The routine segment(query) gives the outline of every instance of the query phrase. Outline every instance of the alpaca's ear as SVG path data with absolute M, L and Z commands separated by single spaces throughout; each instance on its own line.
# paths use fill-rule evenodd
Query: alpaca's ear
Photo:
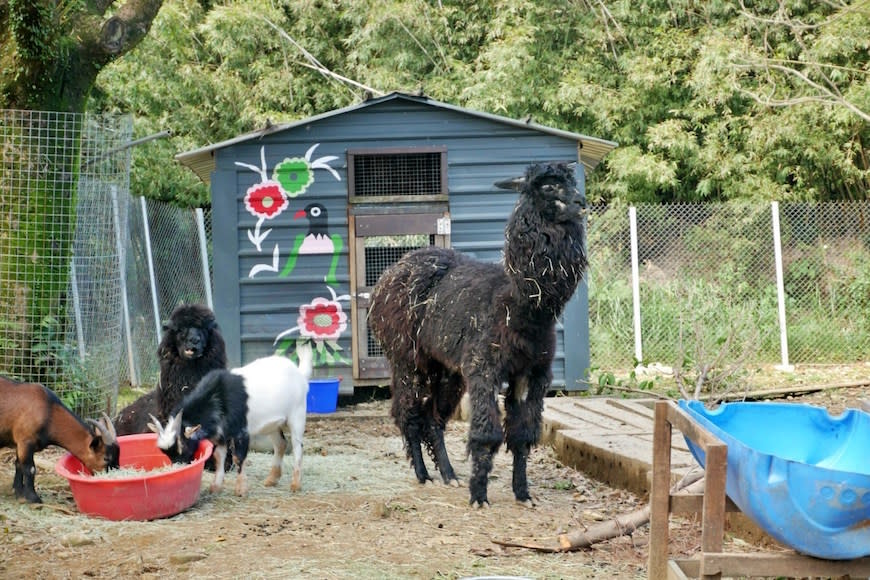
M 526 176 L 520 176 L 509 179 L 501 181 L 495 182 L 495 186 L 501 189 L 506 189 L 521 192 L 523 189 L 527 183 Z

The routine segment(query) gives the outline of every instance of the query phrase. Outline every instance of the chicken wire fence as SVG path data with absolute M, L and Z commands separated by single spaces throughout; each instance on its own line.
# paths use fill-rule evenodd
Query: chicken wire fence
M 129 142 L 133 125 L 128 117 L 89 115 L 55 112 L 0 110 L 0 310 L 0 372 L 10 377 L 45 383 L 73 408 L 89 413 L 109 407 L 107 395 L 118 384 L 118 365 L 106 363 L 118 360 L 121 303 L 119 257 L 122 237 L 117 235 L 126 217 L 129 197 L 129 151 L 124 145 Z
M 156 383 L 156 347 L 161 327 L 155 321 L 167 316 L 176 303 L 186 301 L 207 302 L 209 295 L 208 266 L 201 258 L 205 245 L 203 212 L 141 202 L 130 197 L 129 180 L 132 119 L 128 116 L 11 110 L 0 110 L 0 374 L 19 380 L 42 382 L 81 415 L 92 416 L 115 409 L 119 385 L 126 380 L 142 385 Z M 151 226 L 152 248 L 144 230 Z M 152 300 L 141 298 L 154 287 Z
M 870 344 L 870 256 L 870 205 L 866 202 L 792 203 L 731 203 L 592 207 L 589 215 L 588 240 L 589 251 L 590 345 L 592 365 L 599 368 L 631 368 L 637 363 L 655 362 L 677 366 L 699 358 L 742 360 L 752 363 L 776 363 L 787 367 L 795 363 L 846 363 L 866 361 Z

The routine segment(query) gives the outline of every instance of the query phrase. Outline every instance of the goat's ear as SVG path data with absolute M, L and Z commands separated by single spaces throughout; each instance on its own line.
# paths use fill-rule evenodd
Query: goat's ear
M 201 425 L 197 424 L 199 425 L 185 427 L 184 436 L 187 439 L 192 439 L 197 432 L 201 431 Z
M 99 428 L 99 424 L 94 420 L 90 418 L 88 418 L 85 420 L 88 425 L 92 436 L 89 443 L 89 447 L 92 451 L 96 451 L 99 447 L 101 443 Z
M 98 449 L 100 445 L 103 441 L 102 434 L 102 427 L 100 423 L 93 419 L 87 417 L 86 421 L 89 426 L 90 424 L 90 429 L 92 437 L 89 447 L 93 450 Z
M 500 181 L 494 183 L 497 188 L 504 189 L 513 190 L 518 192 L 522 191 L 527 183 L 525 176 L 520 176 L 509 179 Z

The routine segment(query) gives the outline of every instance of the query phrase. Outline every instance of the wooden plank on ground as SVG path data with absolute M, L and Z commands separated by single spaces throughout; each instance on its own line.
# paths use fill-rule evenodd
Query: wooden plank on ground
M 601 398 L 564 398 L 546 399 L 544 415 L 547 419 L 559 424 L 566 428 L 578 428 L 589 429 L 593 432 L 604 433 L 611 432 L 634 433 L 652 433 L 652 420 L 636 413 L 630 412 L 622 408 L 608 404 L 607 399 Z
M 612 486 L 626 489 L 639 494 L 646 494 L 649 490 L 652 465 L 652 441 L 629 434 L 612 433 L 606 434 L 591 434 L 582 430 L 561 430 L 556 433 L 553 443 L 553 448 L 560 461 Z M 672 476 L 674 483 L 697 464 L 689 453 L 674 450 L 672 454 Z
M 578 469 L 603 482 L 639 493 L 649 492 L 652 466 L 654 399 L 617 399 L 606 397 L 558 397 L 546 399 L 543 417 L 543 442 L 550 444 L 561 461 Z M 671 441 L 672 467 L 671 475 L 674 483 L 689 471 L 699 467 L 689 451 L 684 437 L 677 431 Z
M 701 553 L 699 574 L 720 574 L 730 577 L 740 576 L 767 577 L 792 577 L 796 574 L 800 577 L 840 577 L 867 578 L 870 574 L 870 557 L 850 560 L 824 560 L 800 555 L 793 552 L 777 553 L 708 553 Z
M 648 418 L 650 421 L 654 421 L 654 404 L 657 399 L 613 399 L 611 398 L 607 400 L 608 404 Z

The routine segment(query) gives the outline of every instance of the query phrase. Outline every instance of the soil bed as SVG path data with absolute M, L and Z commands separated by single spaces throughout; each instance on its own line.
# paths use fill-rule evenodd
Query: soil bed
M 520 539 L 554 541 L 559 533 L 593 525 L 644 506 L 647 499 L 607 486 L 559 463 L 548 446 L 535 449 L 529 461 L 529 478 L 536 507 L 528 508 L 515 503 L 510 488 L 510 455 L 502 451 L 497 456 L 489 489 L 491 508 L 476 511 L 468 506 L 468 488 L 416 483 L 399 436 L 388 414 L 388 400 L 343 407 L 338 413 L 310 418 L 307 429 L 301 493 L 290 493 L 289 458 L 285 460 L 285 475 L 276 488 L 262 486 L 270 465 L 271 453 L 252 453 L 249 457 L 249 495 L 240 499 L 232 493 L 236 473 L 228 474 L 222 493 L 207 492 L 214 473 L 205 472 L 200 500 L 188 511 L 171 518 L 149 522 L 111 522 L 78 514 L 66 481 L 53 473 L 54 463 L 66 452 L 53 447 L 37 455 L 37 490 L 45 502 L 41 507 L 16 503 L 10 486 L 14 470 L 12 449 L 0 451 L 0 578 L 177 578 L 194 576 L 216 578 L 457 578 L 492 575 L 577 579 L 608 578 L 645 578 L 648 525 L 634 533 L 577 552 L 550 554 L 499 546 L 491 540 Z M 671 557 L 691 556 L 698 549 L 699 529 L 691 522 L 678 520 L 671 523 Z M 470 466 L 464 455 L 467 425 L 459 420 L 449 423 L 446 439 L 459 478 L 467 482 Z M 801 397 L 801 401 L 828 406 L 837 411 L 869 396 L 864 387 Z

